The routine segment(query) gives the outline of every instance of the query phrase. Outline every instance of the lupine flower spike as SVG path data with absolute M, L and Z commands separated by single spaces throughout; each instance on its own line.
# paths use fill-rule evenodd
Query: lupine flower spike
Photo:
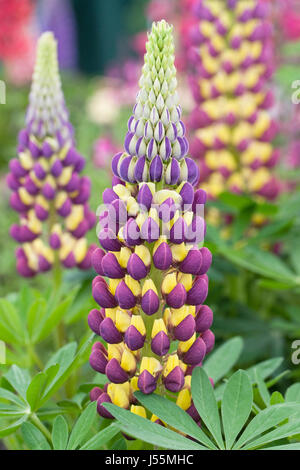
M 70 125 L 62 91 L 57 59 L 57 44 L 51 32 L 45 32 L 38 41 L 37 56 L 26 119 L 26 127 L 20 132 L 18 142 L 18 157 L 10 161 L 10 173 L 7 178 L 8 185 L 13 191 L 10 201 L 11 207 L 19 213 L 20 221 L 11 227 L 11 235 L 20 245 L 16 252 L 18 273 L 23 276 L 30 277 L 50 269 L 55 265 L 62 265 L 67 268 L 76 266 L 83 269 L 89 268 L 91 264 L 91 250 L 88 246 L 85 234 L 95 224 L 95 216 L 89 208 L 90 182 L 88 178 L 80 175 L 85 163 L 84 159 L 75 148 L 72 125 Z
M 106 402 L 111 402 L 145 417 L 145 410 L 136 404 L 133 391 L 140 390 L 146 394 L 156 391 L 163 394 L 165 390 L 178 394 L 177 403 L 199 421 L 191 400 L 190 386 L 192 367 L 201 364 L 206 354 L 214 347 L 214 336 L 210 329 L 213 318 L 212 310 L 204 304 L 208 291 L 208 278 L 206 273 L 211 263 L 211 254 L 208 249 L 202 246 L 205 229 L 203 211 L 206 195 L 202 189 L 194 190 L 199 178 L 198 169 L 193 160 L 187 157 L 188 147 L 176 89 L 176 70 L 174 66 L 174 48 L 171 27 L 164 21 L 153 24 L 147 43 L 147 50 L 136 104 L 128 123 L 128 132 L 125 138 L 125 152 L 117 154 L 112 161 L 113 178 L 112 187 L 105 190 L 103 196 L 105 207 L 100 216 L 99 242 L 101 246 L 92 253 L 92 262 L 97 275 L 93 281 L 92 294 L 100 308 L 91 311 L 88 317 L 89 327 L 106 342 L 106 347 L 99 341 L 94 344 L 89 363 L 96 371 L 106 374 L 110 382 L 102 389 L 95 387 L 91 392 L 91 400 L 97 400 L 98 413 L 105 417 L 112 417 L 102 405 Z M 178 340 L 177 349 L 171 344 Z
M 277 196 L 280 188 L 279 182 L 272 173 L 272 169 L 278 160 L 279 152 L 273 148 L 272 143 L 277 128 L 268 110 L 273 104 L 272 92 L 268 88 L 267 84 L 274 67 L 272 45 L 270 40 L 272 28 L 267 18 L 267 5 L 257 0 L 198 0 L 193 11 L 198 18 L 198 25 L 191 28 L 190 38 L 194 46 L 190 51 L 190 58 L 193 65 L 194 74 L 190 81 L 193 94 L 197 104 L 190 118 L 190 126 L 195 132 L 195 137 L 191 145 L 191 154 L 200 161 L 202 187 L 206 190 L 209 196 L 214 198 L 227 189 L 239 193 L 250 193 L 271 200 Z

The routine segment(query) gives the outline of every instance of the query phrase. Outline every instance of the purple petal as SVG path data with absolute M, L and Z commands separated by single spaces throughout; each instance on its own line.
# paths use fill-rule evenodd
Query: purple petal
M 108 362 L 106 367 L 105 372 L 109 380 L 114 383 L 118 384 L 125 383 L 128 379 L 128 375 L 121 367 L 117 359 L 113 358 Z
M 210 330 L 208 328 L 208 330 L 204 332 L 201 336 L 201 337 L 204 342 L 206 346 L 206 351 L 207 355 L 213 348 L 215 343 L 215 338 L 214 333 Z
M 105 317 L 105 313 L 104 311 L 100 311 L 96 309 L 92 309 L 89 314 L 88 317 L 88 324 L 91 330 L 97 334 L 98 335 L 100 335 L 100 325 Z
M 149 271 L 149 268 L 145 266 L 144 262 L 142 260 L 137 254 L 133 253 L 130 257 L 127 266 L 127 270 L 131 277 L 136 280 L 140 280 L 146 277 Z
M 189 305 L 197 305 L 202 304 L 205 300 L 207 296 L 208 292 L 208 284 L 203 278 L 199 277 L 194 281 L 194 283 L 192 287 L 187 293 L 186 303 Z
M 163 356 L 168 353 L 170 346 L 170 340 L 166 333 L 163 331 L 159 331 L 152 340 L 151 344 L 151 348 L 153 352 L 159 356 Z
M 112 279 L 119 279 L 123 278 L 125 274 L 125 270 L 121 267 L 116 257 L 113 253 L 107 253 L 102 259 L 102 269 L 104 273 L 104 275 Z
M 127 329 L 124 337 L 124 341 L 130 350 L 135 351 L 142 348 L 144 346 L 145 338 L 137 329 L 134 325 L 130 325 L 128 329 Z
M 163 166 L 162 161 L 159 155 L 156 155 L 151 162 L 149 170 L 150 174 L 150 180 L 154 182 L 159 182 L 161 179 L 163 170 Z
M 108 317 L 107 317 L 101 322 L 100 327 L 100 334 L 101 336 L 107 343 L 112 344 L 117 344 L 121 342 L 123 338 L 122 334 L 119 331 L 116 327 L 112 319 Z
M 156 313 L 158 311 L 160 303 L 159 298 L 155 292 L 151 289 L 149 289 L 143 296 L 141 302 L 141 306 L 144 313 L 148 315 L 152 315 Z
M 169 306 L 176 309 L 180 308 L 185 304 L 187 296 L 187 294 L 183 284 L 179 283 L 178 283 L 169 294 L 166 295 L 166 301 Z
M 185 364 L 194 365 L 199 364 L 203 359 L 206 353 L 206 346 L 204 341 L 202 338 L 198 337 L 187 352 L 180 356 Z
M 94 286 L 92 290 L 92 294 L 95 300 L 101 307 L 106 308 L 113 308 L 117 306 L 117 303 L 115 298 L 111 293 L 108 288 L 108 287 L 105 282 L 98 283 Z
M 161 270 L 165 270 L 169 268 L 172 263 L 172 252 L 170 247 L 167 242 L 162 242 L 156 250 L 153 255 L 153 262 L 156 268 Z
M 184 374 L 182 370 L 179 366 L 176 366 L 163 380 L 165 388 L 168 390 L 172 392 L 179 392 L 182 388 L 184 384 Z
M 180 322 L 174 329 L 174 335 L 176 339 L 182 341 L 186 341 L 190 339 L 193 335 L 195 332 L 195 320 L 193 316 L 192 315 L 188 315 L 185 319 Z
M 157 384 L 157 380 L 153 377 L 151 373 L 146 370 L 144 370 L 140 375 L 138 379 L 138 388 L 145 394 L 150 394 L 154 392 L 156 388 Z
M 130 289 L 126 284 L 125 281 L 121 281 L 117 287 L 115 295 L 120 307 L 123 309 L 130 309 L 134 307 L 136 305 L 137 301 L 136 297 L 134 295 Z
M 91 352 L 91 354 L 89 360 L 89 362 L 92 368 L 96 371 L 103 374 L 105 373 L 105 369 L 107 365 L 108 361 L 104 354 L 100 350 L 96 349 Z

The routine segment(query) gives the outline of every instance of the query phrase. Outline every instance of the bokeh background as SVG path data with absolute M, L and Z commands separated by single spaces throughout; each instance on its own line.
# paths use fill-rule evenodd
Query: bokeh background
M 100 203 L 103 190 L 109 183 L 111 157 L 122 148 L 130 111 L 135 101 L 145 45 L 146 32 L 152 21 L 163 18 L 174 24 L 176 41 L 176 61 L 179 77 L 179 93 L 185 117 L 189 115 L 194 105 L 187 81 L 184 41 L 190 19 L 189 13 L 193 0 L 56 0 L 0 0 L 0 44 L 1 78 L 6 84 L 6 103 L 0 105 L 0 254 L 0 295 L 17 292 L 27 283 L 41 290 L 48 282 L 46 276 L 39 276 L 31 280 L 23 280 L 15 273 L 15 242 L 9 238 L 9 228 L 18 216 L 9 208 L 9 191 L 6 187 L 5 177 L 9 160 L 15 156 L 17 135 L 24 123 L 37 40 L 40 33 L 47 30 L 53 31 L 58 42 L 59 58 L 64 92 L 79 150 L 87 159 L 86 172 L 92 180 L 92 195 L 91 206 L 95 210 Z M 282 354 L 289 361 L 291 341 L 300 337 L 300 314 L 299 291 L 289 291 L 266 288 L 258 274 L 243 271 L 240 267 L 217 255 L 211 273 L 212 285 L 208 302 L 215 312 L 214 329 L 218 342 L 237 334 L 245 337 L 246 345 L 241 362 L 245 364 Z M 300 1 L 269 0 L 275 50 L 275 72 L 270 84 L 276 99 L 271 113 L 280 126 L 275 145 L 280 149 L 280 163 L 277 171 L 282 183 L 292 189 L 288 197 L 293 197 L 295 218 L 299 210 L 300 152 L 300 105 L 292 104 L 293 83 L 300 78 Z M 289 234 L 289 241 L 299 245 L 299 219 Z M 283 251 L 284 261 L 300 266 L 300 254 L 291 261 L 292 253 Z M 299 376 L 299 367 L 294 367 L 289 363 L 295 376 Z M 94 229 L 88 236 L 95 243 L 96 234 Z M 242 290 L 242 280 L 247 286 L 247 292 Z

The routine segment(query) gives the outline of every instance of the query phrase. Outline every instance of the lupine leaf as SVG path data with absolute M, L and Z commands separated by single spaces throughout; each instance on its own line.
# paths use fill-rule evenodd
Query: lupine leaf
M 155 415 L 170 426 L 196 439 L 203 444 L 212 449 L 217 449 L 214 445 L 188 414 L 173 402 L 165 398 L 155 394 L 146 395 L 140 392 L 136 392 L 135 395 L 140 402 Z
M 50 450 L 51 448 L 49 444 L 44 436 L 39 429 L 31 423 L 27 422 L 22 424 L 21 429 L 24 440 L 29 449 L 34 450 Z
M 248 375 L 250 376 L 250 380 L 255 383 L 256 378 L 255 375 L 255 370 L 258 370 L 262 378 L 262 379 L 266 379 L 267 377 L 271 376 L 274 371 L 277 370 L 283 361 L 284 360 L 280 357 L 276 357 L 278 358 L 274 358 L 264 361 L 253 366 L 248 369 L 247 370 Z
M 69 296 L 53 309 L 49 312 L 48 316 L 44 320 L 44 321 L 40 326 L 39 330 L 36 334 L 36 342 L 40 341 L 46 338 L 53 329 L 58 325 L 72 303 L 73 302 L 77 292 L 77 289 L 75 289 L 68 295 Z
M 21 407 L 24 406 L 25 402 L 25 400 L 23 400 L 18 396 L 14 393 L 10 391 L 3 388 L 0 388 L 0 402 L 1 400 L 1 399 L 8 400 L 16 404 Z
M 203 367 L 209 377 L 213 379 L 216 384 L 219 380 L 227 374 L 237 361 L 240 355 L 243 348 L 243 340 L 239 337 L 235 337 L 226 342 L 210 355 L 210 356 L 205 362 Z
M 300 429 L 300 418 L 298 420 L 285 424 L 268 433 L 265 434 L 259 438 L 253 441 L 248 442 L 248 444 L 243 448 L 248 449 L 253 449 L 262 446 L 266 444 L 275 442 L 275 441 L 298 434 Z
M 265 383 L 260 373 L 259 369 L 255 369 L 255 381 L 257 385 L 260 396 L 266 406 L 268 406 L 270 402 L 270 395 L 267 388 Z
M 0 438 L 7 436 L 13 433 L 28 419 L 28 414 L 24 415 L 19 419 L 8 424 L 6 419 L 3 421 L 4 420 L 0 420 Z M 1 426 L 1 421 L 5 425 Z
M 76 449 L 83 441 L 86 436 L 89 432 L 94 421 L 96 416 L 96 402 L 91 402 L 88 406 L 82 413 L 76 423 L 71 432 L 68 444 L 67 449 L 72 450 Z
M 278 451 L 287 450 L 300 450 L 300 443 L 291 443 L 293 444 L 280 445 L 272 447 L 263 448 L 262 450 L 280 450 Z
M 221 449 L 224 449 L 224 447 L 221 430 L 221 424 L 217 404 L 212 386 L 206 373 L 201 367 L 196 367 L 193 372 L 191 385 L 193 401 L 202 420 L 214 438 L 216 442 Z
M 110 403 L 102 404 L 112 415 L 116 417 L 121 424 L 122 431 L 129 435 L 130 435 L 154 445 L 167 449 L 184 450 L 206 450 L 206 448 L 186 438 L 175 432 L 165 428 L 133 413 Z
M 223 397 L 221 409 L 226 445 L 226 449 L 231 449 L 236 437 L 239 433 L 251 413 L 253 398 L 252 385 L 246 372 L 239 370 L 230 378 L 226 386 Z
M 285 396 L 287 402 L 299 402 L 300 404 L 300 383 L 296 383 L 292 385 L 287 389 Z
M 69 433 L 68 429 L 68 425 L 64 417 L 60 415 L 58 415 L 55 420 L 53 424 L 52 433 L 52 441 L 54 450 L 65 450 L 67 445 Z
M 75 369 L 79 366 L 82 359 L 90 348 L 92 342 L 95 335 L 93 333 L 83 344 L 74 357 L 70 354 L 67 362 L 61 355 L 62 350 L 68 346 L 74 348 L 75 343 L 71 343 L 63 348 L 59 352 L 59 358 L 56 354 L 48 363 L 48 367 L 53 364 L 56 360 L 60 359 L 61 361 L 59 372 L 48 386 L 40 400 L 39 406 L 44 405 L 49 399 L 61 386 L 68 378 Z
M 8 343 L 24 344 L 25 337 L 24 336 L 24 329 L 22 323 L 18 314 L 13 304 L 5 299 L 0 299 L 0 339 Z
M 27 313 L 27 330 L 32 343 L 34 344 L 36 340 L 36 334 L 39 329 L 46 311 L 47 304 L 45 299 L 41 298 L 39 298 L 31 305 Z
M 270 398 L 270 405 L 273 406 L 278 404 L 283 403 L 285 402 L 284 398 L 280 392 L 276 391 L 274 392 L 273 392 Z
M 235 445 L 234 449 L 240 448 L 246 444 L 249 440 L 253 439 L 268 430 L 276 426 L 281 423 L 286 419 L 296 414 L 300 413 L 300 404 L 281 404 L 272 406 L 267 408 L 260 412 L 254 417 L 245 430 Z
M 22 369 L 16 365 L 12 365 L 12 366 L 9 370 L 4 376 L 5 378 L 10 384 L 19 394 L 22 398 L 26 399 L 26 394 L 28 386 L 31 380 L 30 375 L 27 369 Z
M 85 443 L 80 449 L 81 450 L 98 450 L 102 447 L 111 439 L 120 432 L 120 427 L 117 423 L 113 423 L 107 427 L 99 432 Z
M 46 374 L 43 372 L 39 372 L 33 379 L 29 385 L 26 394 L 26 398 L 29 405 L 30 405 L 31 411 L 36 411 L 39 400 L 44 388 L 47 378 Z

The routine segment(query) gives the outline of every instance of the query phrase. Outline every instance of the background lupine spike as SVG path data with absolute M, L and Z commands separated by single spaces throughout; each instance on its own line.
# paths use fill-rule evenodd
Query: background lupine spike
M 189 54 L 192 72 L 190 80 L 191 88 L 196 104 L 189 120 L 190 127 L 194 130 L 194 138 L 191 144 L 191 154 L 200 161 L 201 185 L 213 199 L 226 190 L 238 193 L 249 193 L 271 200 L 277 197 L 281 185 L 271 170 L 279 159 L 279 151 L 271 145 L 277 130 L 277 126 L 268 110 L 273 104 L 273 96 L 268 83 L 274 69 L 274 55 L 272 37 L 272 27 L 268 17 L 268 7 L 258 0 L 252 2 L 232 1 L 198 0 L 193 11 L 199 23 L 190 27 L 190 38 L 191 46 Z
M 90 400 L 97 400 L 98 413 L 105 417 L 111 417 L 103 405 L 109 401 L 137 413 L 134 391 L 139 390 L 146 394 L 154 392 L 159 385 L 172 393 L 179 393 L 189 384 L 193 367 L 201 363 L 206 353 L 212 349 L 214 341 L 213 333 L 209 329 L 212 323 L 212 311 L 204 304 L 208 291 L 208 278 L 206 274 L 211 262 L 209 249 L 199 247 L 203 242 L 205 229 L 203 210 L 206 198 L 203 190 L 194 191 L 192 186 L 198 178 L 196 166 L 191 158 L 185 157 L 188 147 L 184 134 L 184 126 L 180 119 L 181 112 L 176 91 L 176 71 L 174 65 L 174 48 L 171 27 L 164 21 L 153 24 L 147 45 L 147 52 L 140 82 L 140 90 L 125 140 L 126 153 L 116 155 L 112 161 L 113 177 L 111 189 L 106 189 L 103 196 L 105 207 L 99 218 L 100 227 L 99 242 L 103 249 L 98 248 L 93 252 L 92 263 L 98 275 L 94 279 L 92 289 L 93 297 L 102 309 L 93 309 L 88 316 L 88 322 L 91 329 L 108 343 L 107 350 L 98 344 L 94 345 L 89 364 L 98 372 L 105 372 L 111 383 L 102 390 L 94 390 Z M 189 413 L 193 402 L 180 399 Z M 180 340 L 177 351 L 171 352 L 171 342 Z M 104 279 L 103 274 L 109 278 L 108 282 Z
M 76 266 L 84 270 L 91 266 L 91 253 L 94 247 L 89 247 L 84 235 L 95 224 L 95 216 L 88 206 L 90 191 L 90 182 L 88 178 L 80 175 L 85 163 L 84 159 L 75 148 L 72 127 L 70 123 L 62 92 L 57 59 L 57 45 L 52 33 L 46 32 L 40 37 L 37 47 L 37 55 L 26 118 L 26 127 L 20 132 L 18 140 L 18 157 L 10 161 L 10 174 L 7 179 L 8 185 L 13 192 L 10 201 L 12 208 L 18 212 L 20 221 L 11 227 L 11 235 L 20 245 L 16 253 L 17 259 L 17 269 L 20 275 L 28 277 L 49 270 L 54 265 L 69 268 Z

